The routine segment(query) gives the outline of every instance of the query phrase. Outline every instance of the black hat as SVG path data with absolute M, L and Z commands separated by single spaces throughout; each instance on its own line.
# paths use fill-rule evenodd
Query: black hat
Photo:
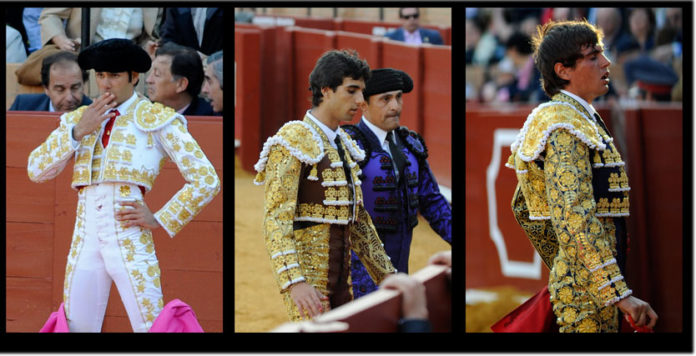
M 388 68 L 381 69 L 375 69 L 371 71 L 370 79 L 367 81 L 365 90 L 363 92 L 364 97 L 367 98 L 372 95 L 397 90 L 402 90 L 404 94 L 410 92 L 413 88 L 413 82 L 410 76 L 404 72 L 399 70 Z
M 110 72 L 115 73 L 127 71 L 135 71 L 141 73 L 147 72 L 150 68 L 151 64 L 151 59 L 147 52 L 131 40 L 114 38 L 101 41 L 91 45 L 83 50 L 78 57 L 78 63 L 83 70 L 93 69 L 98 72 Z

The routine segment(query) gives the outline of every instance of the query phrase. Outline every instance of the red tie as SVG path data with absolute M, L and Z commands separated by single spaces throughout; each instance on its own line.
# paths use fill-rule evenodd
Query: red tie
M 111 118 L 110 118 L 105 127 L 105 130 L 103 135 L 102 138 L 103 147 L 107 147 L 109 140 L 111 132 L 112 127 L 116 118 L 120 115 L 119 111 L 115 109 L 114 109 L 109 112 L 111 113 L 109 114 L 114 113 L 116 114 Z

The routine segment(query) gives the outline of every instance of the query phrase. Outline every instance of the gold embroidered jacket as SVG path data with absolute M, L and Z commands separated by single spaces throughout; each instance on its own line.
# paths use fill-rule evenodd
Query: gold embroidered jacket
M 106 182 L 124 182 L 136 184 L 149 191 L 167 158 L 175 162 L 186 183 L 154 216 L 172 238 L 219 192 L 220 182 L 215 170 L 195 140 L 188 132 L 186 119 L 172 109 L 143 98 L 137 98 L 124 113 L 115 119 L 109 142 L 105 150 L 101 142 L 102 133 L 106 122 L 102 123 L 102 128 L 85 136 L 75 148 L 72 142 L 72 129 L 80 121 L 86 105 L 61 116 L 59 127 L 53 131 L 41 145 L 31 152 L 28 161 L 28 177 L 35 182 L 43 182 L 54 178 L 63 170 L 71 157 L 75 157 L 71 188 Z
M 257 185 L 265 184 L 265 200 L 264 233 L 275 276 L 282 293 L 292 284 L 307 280 L 325 282 L 328 272 L 329 226 L 333 224 L 350 225 L 350 246 L 365 264 L 370 275 L 378 284 L 387 274 L 395 271 L 385 252 L 370 218 L 363 205 L 359 176 L 360 169 L 355 160 L 364 159 L 364 153 L 344 131 L 339 128 L 339 135 L 346 150 L 346 157 L 354 185 L 354 195 L 349 192 L 352 188 L 347 182 L 340 157 L 336 149 L 331 146 L 326 136 L 312 120 L 306 117 L 303 121 L 290 121 L 265 143 L 258 162 L 255 167 L 258 173 L 255 179 Z M 294 231 L 293 222 L 308 222 L 321 223 L 316 227 Z M 310 190 L 319 194 L 306 194 Z
M 624 164 L 610 136 L 577 101 L 562 93 L 554 96 L 551 101 L 536 107 L 529 116 L 516 140 L 511 147 L 512 153 L 506 165 L 516 170 L 518 185 L 512 203 L 516 218 L 545 262 L 552 270 L 551 293 L 562 291 L 559 295 L 568 303 L 572 298 L 564 287 L 577 287 L 589 292 L 592 300 L 598 306 L 610 305 L 630 294 L 617 263 L 616 239 L 613 218 L 629 216 L 628 181 L 624 168 Z

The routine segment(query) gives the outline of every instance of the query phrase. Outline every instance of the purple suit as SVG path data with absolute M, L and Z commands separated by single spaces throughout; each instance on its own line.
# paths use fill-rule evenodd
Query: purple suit
M 427 149 L 421 136 L 405 127 L 394 130 L 399 149 L 405 156 L 406 161 L 398 180 L 395 176 L 393 168 L 394 163 L 390 155 L 383 150 L 376 136 L 362 120 L 357 126 L 351 125 L 341 126 L 358 144 L 366 152 L 365 159 L 359 163 L 362 170 L 362 188 L 365 207 L 369 213 L 394 267 L 400 272 L 408 273 L 408 264 L 413 228 L 418 224 L 418 212 L 428 220 L 431 226 L 443 239 L 451 244 L 451 207 L 444 197 L 440 194 L 437 182 L 430 169 L 427 159 Z M 353 253 L 351 274 L 354 298 L 358 298 L 377 289 L 364 267 Z

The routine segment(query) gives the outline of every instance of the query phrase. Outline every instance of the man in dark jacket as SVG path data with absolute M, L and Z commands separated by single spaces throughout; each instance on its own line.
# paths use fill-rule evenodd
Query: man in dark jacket
M 215 115 L 211 106 L 207 101 L 199 96 L 204 78 L 204 73 L 201 59 L 193 49 L 175 44 L 170 42 L 157 49 L 150 73 L 146 81 L 148 97 L 154 102 L 158 102 L 173 108 L 182 115 L 201 115 L 206 116 Z
M 42 84 L 44 88 L 44 94 L 19 94 L 8 111 L 35 111 L 66 112 L 71 111 L 81 106 L 93 103 L 84 93 L 83 89 L 84 84 L 88 77 L 88 73 L 82 70 L 78 64 L 76 54 L 68 51 L 61 51 L 47 57 L 42 61 L 41 78 Z
M 373 70 L 363 93 L 365 100 L 361 106 L 363 117 L 358 126 L 346 125 L 342 126 L 365 152 L 365 159 L 359 162 L 362 173 L 362 187 L 364 198 L 364 204 L 370 215 L 392 264 L 400 272 L 408 273 L 408 262 L 414 228 L 418 222 L 418 212 L 426 218 L 435 232 L 444 240 L 451 244 L 451 207 L 442 194 L 427 161 L 427 149 L 421 136 L 398 124 L 402 107 L 402 95 L 413 90 L 413 82 L 409 75 L 402 71 L 389 68 Z M 364 266 L 353 256 L 351 274 L 355 299 L 378 288 L 368 276 Z
M 420 13 L 418 8 L 399 8 L 399 16 L 403 23 L 402 27 L 387 33 L 385 36 L 390 39 L 415 44 L 421 44 L 425 43 L 439 45 L 443 45 L 443 40 L 438 31 L 420 27 L 419 20 Z

